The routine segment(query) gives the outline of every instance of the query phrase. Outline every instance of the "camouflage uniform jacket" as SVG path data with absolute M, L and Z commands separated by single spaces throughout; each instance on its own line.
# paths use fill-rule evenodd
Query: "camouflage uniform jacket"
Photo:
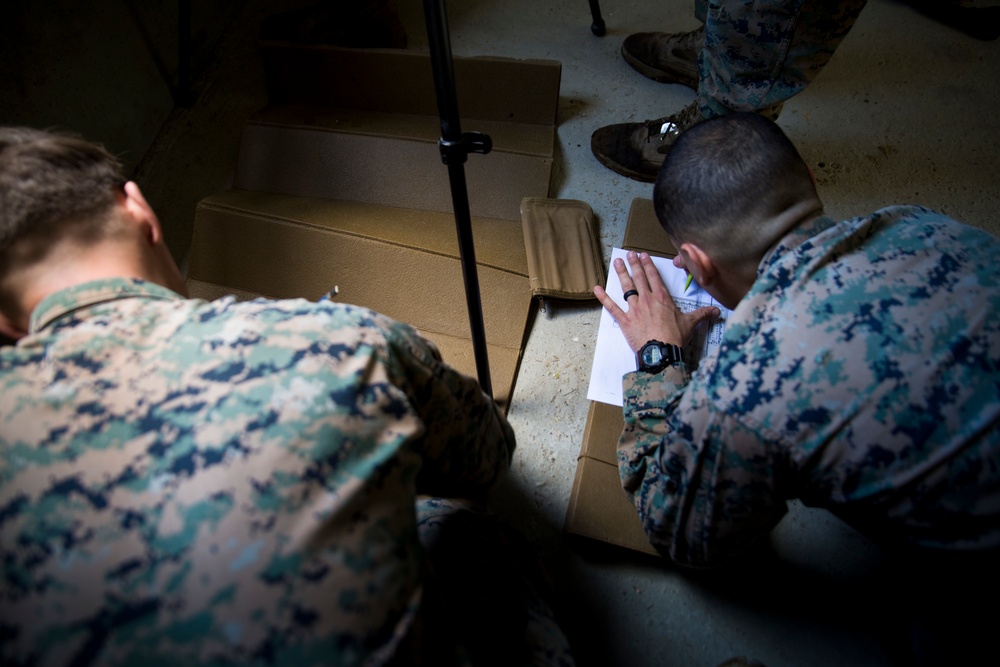
M 625 426 L 618 448 L 619 474 L 653 545 L 679 563 L 704 567 L 729 557 L 776 524 L 786 510 L 786 499 L 799 498 L 807 505 L 827 508 L 866 534 L 885 543 L 960 550 L 995 549 L 1000 546 L 1000 284 L 1000 239 L 927 210 L 914 207 L 889 207 L 870 216 L 837 223 L 823 217 L 787 235 L 762 260 L 755 283 L 730 316 L 720 351 L 689 376 L 684 368 L 670 368 L 658 375 L 631 373 L 625 375 Z
M 0 353 L 0 663 L 6 665 L 381 664 L 411 643 L 419 622 L 424 561 L 416 530 L 415 494 L 480 495 L 509 467 L 515 437 L 501 412 L 473 381 L 444 366 L 436 349 L 407 326 L 362 308 L 301 300 L 240 302 L 187 300 L 160 286 L 137 280 L 115 279 L 92 282 L 48 296 L 33 312 L 28 336 Z

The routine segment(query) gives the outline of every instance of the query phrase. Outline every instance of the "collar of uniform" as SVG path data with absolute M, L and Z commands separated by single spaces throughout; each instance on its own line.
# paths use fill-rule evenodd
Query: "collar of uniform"
M 160 285 L 136 278 L 110 278 L 86 282 L 51 294 L 42 299 L 33 311 L 30 319 L 29 330 L 33 334 L 51 325 L 57 320 L 77 310 L 95 305 L 99 303 L 129 298 L 170 299 L 183 299 L 180 295 Z
M 765 272 L 766 268 L 788 252 L 804 244 L 815 236 L 837 224 L 833 219 L 823 214 L 793 229 L 783 237 L 767 251 L 758 266 L 757 274 L 759 278 Z

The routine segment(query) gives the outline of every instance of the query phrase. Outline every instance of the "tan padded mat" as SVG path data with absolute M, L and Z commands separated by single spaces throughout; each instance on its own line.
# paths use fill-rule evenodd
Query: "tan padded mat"
M 527 197 L 521 203 L 521 215 L 528 265 L 528 275 L 534 296 L 573 300 L 588 300 L 596 298 L 593 292 L 594 285 L 605 285 L 605 273 L 591 206 L 585 202 L 577 200 Z

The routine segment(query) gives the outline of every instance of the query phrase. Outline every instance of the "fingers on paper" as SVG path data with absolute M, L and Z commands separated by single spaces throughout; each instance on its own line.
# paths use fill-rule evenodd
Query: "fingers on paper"
M 665 299 L 667 295 L 666 287 L 658 270 L 651 257 L 647 253 L 642 253 L 639 258 L 643 276 L 647 287 L 654 296 L 661 300 Z
M 627 255 L 628 262 L 631 269 L 631 281 L 640 292 L 647 291 L 650 289 L 650 283 L 647 272 L 651 269 L 658 278 L 658 274 L 648 254 L 629 251 Z M 621 277 L 621 270 L 619 274 Z
M 702 322 L 716 319 L 722 314 L 719 308 L 715 306 L 705 306 L 690 312 L 686 315 L 691 325 L 692 329 Z
M 607 293 L 601 286 L 595 286 L 594 293 L 600 302 L 608 311 L 617 322 L 620 319 L 624 312 L 617 304 Z
M 620 259 L 616 259 L 614 262 L 614 267 L 618 276 L 623 293 L 635 288 L 635 283 L 624 261 Z

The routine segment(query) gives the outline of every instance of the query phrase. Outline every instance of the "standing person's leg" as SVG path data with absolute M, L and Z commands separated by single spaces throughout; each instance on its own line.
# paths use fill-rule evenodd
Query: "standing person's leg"
M 642 181 L 653 182 L 668 148 L 679 134 L 701 120 L 733 111 L 756 111 L 776 120 L 783 102 L 803 90 L 819 73 L 856 20 L 867 0 L 720 0 L 713 2 L 697 1 L 694 14 L 705 22 L 704 42 L 697 56 L 698 98 L 677 113 L 642 123 L 623 123 L 600 128 L 592 135 L 592 151 L 601 163 L 620 174 Z M 691 45 L 702 38 L 698 31 L 683 34 L 641 33 L 629 36 L 623 44 L 623 55 L 638 71 L 661 82 L 689 83 L 690 63 L 681 62 L 693 56 Z
M 734 111 L 754 111 L 776 119 L 783 103 L 806 88 L 818 75 L 852 27 L 867 0 L 771 0 L 764 2 L 723 0 L 708 3 L 706 10 L 706 39 L 699 56 L 698 107 L 705 119 Z

